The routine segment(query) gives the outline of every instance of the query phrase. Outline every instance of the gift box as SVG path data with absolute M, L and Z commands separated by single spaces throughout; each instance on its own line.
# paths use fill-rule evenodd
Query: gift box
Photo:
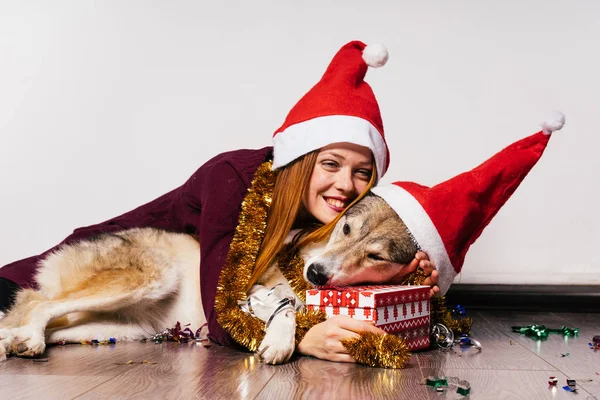
M 327 314 L 328 318 L 337 315 L 345 315 L 355 319 L 373 321 L 375 325 L 388 333 L 403 337 L 411 350 L 428 348 L 430 344 L 430 286 L 412 286 L 387 285 L 383 286 L 361 286 L 341 288 L 323 287 L 307 290 L 306 295 L 307 310 L 319 309 Z

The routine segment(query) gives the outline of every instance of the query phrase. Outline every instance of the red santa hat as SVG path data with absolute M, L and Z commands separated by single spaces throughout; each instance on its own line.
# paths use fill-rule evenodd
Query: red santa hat
M 378 104 L 371 88 L 364 80 L 368 67 L 379 67 L 385 65 L 389 56 L 387 50 L 381 45 L 366 45 L 359 41 L 352 41 L 343 46 L 333 58 L 320 81 L 292 108 L 283 124 L 273 135 L 274 149 L 273 169 L 284 166 L 301 156 L 330 144 L 341 142 L 348 142 L 370 148 L 374 156 L 378 177 L 384 176 L 389 164 L 389 151 L 385 140 L 383 124 Z
M 442 295 L 446 292 L 456 276 L 461 270 L 467 251 L 498 211 L 510 197 L 543 154 L 552 132 L 561 129 L 566 120 L 562 113 L 554 112 L 550 121 L 543 124 L 540 132 L 520 140 L 507 147 L 482 164 L 470 171 L 463 173 L 433 187 L 428 187 L 411 182 L 397 182 L 372 188 L 373 192 L 384 199 L 396 212 L 404 222 L 419 246 L 435 264 L 439 274 L 438 284 Z

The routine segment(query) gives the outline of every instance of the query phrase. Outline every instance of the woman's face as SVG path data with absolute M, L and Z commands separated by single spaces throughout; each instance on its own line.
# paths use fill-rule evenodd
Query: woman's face
M 323 224 L 329 223 L 341 212 L 361 193 L 365 191 L 373 173 L 372 153 L 369 148 L 350 143 L 335 143 L 322 148 L 319 154 L 310 180 L 309 187 L 303 198 L 303 204 L 306 211 Z

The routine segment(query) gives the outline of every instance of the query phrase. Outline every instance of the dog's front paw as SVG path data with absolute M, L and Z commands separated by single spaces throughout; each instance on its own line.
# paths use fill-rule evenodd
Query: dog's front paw
M 46 346 L 43 333 L 37 332 L 33 329 L 29 329 L 26 327 L 16 328 L 13 333 L 14 337 L 10 346 L 10 353 L 23 357 L 34 357 L 42 354 L 45 350 Z
M 269 327 L 265 336 L 258 349 L 258 353 L 262 361 L 268 364 L 280 364 L 289 360 L 293 354 L 295 349 L 295 330 L 296 326 L 294 313 L 281 313 L 275 317 Z
M 29 338 L 21 340 L 18 339 L 13 341 L 11 348 L 13 354 L 22 357 L 33 357 L 41 355 L 45 350 L 46 345 L 43 339 L 35 338 Z

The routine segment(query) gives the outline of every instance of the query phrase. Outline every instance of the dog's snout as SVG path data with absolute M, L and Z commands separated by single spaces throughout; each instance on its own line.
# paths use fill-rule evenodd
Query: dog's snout
M 307 277 L 309 281 L 313 284 L 318 286 L 325 285 L 329 279 L 325 272 L 325 267 L 321 264 L 313 263 L 308 267 L 307 272 Z

